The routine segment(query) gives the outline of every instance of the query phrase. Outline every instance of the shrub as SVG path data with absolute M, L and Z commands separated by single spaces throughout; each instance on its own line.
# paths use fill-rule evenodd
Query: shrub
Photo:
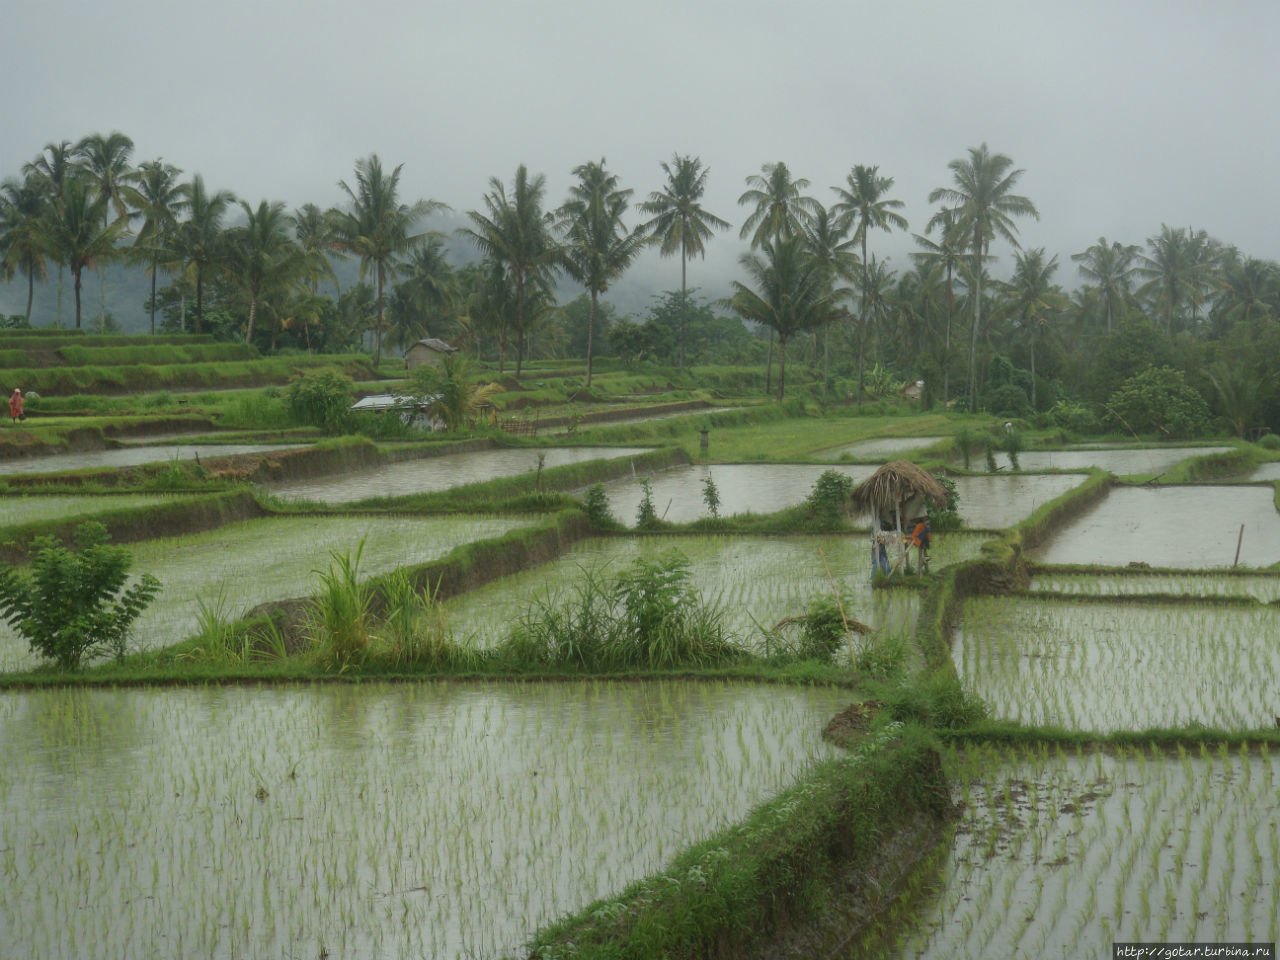
M 1125 428 L 1135 433 L 1157 432 L 1168 437 L 1195 437 L 1206 431 L 1210 418 L 1209 408 L 1203 397 L 1187 383 L 1183 372 L 1168 366 L 1156 367 L 1150 366 L 1125 381 L 1111 397 L 1108 406 L 1110 414 Z
M 611 512 L 609 501 L 603 483 L 596 483 L 587 489 L 583 503 L 583 507 L 589 521 L 598 528 L 605 529 L 611 529 L 618 526 L 618 522 Z
M 951 478 L 944 476 L 938 476 L 934 478 L 947 490 L 947 501 L 944 507 L 937 507 L 930 501 L 927 506 L 930 532 L 932 533 L 958 530 L 963 526 L 963 521 L 958 512 L 958 495 L 956 482 Z
M 1270 433 L 1262 436 L 1256 441 L 1257 445 L 1267 450 L 1275 451 L 1280 449 L 1280 434 L 1271 434 Z
M 320 427 L 333 434 L 342 432 L 346 424 L 354 386 L 351 378 L 333 369 L 325 369 L 304 374 L 291 382 L 289 386 L 288 399 L 290 410 L 297 422 L 307 425 Z
M 719 519 L 719 510 L 721 503 L 720 496 L 712 475 L 708 472 L 707 476 L 703 478 L 702 483 L 703 488 L 702 495 L 703 500 L 709 511 L 713 519 Z
M 79 549 L 69 550 L 50 536 L 35 539 L 30 577 L 21 576 L 10 566 L 0 571 L 0 613 L 37 653 L 66 669 L 75 669 L 87 653 L 103 646 L 122 658 L 131 625 L 156 596 L 161 583 L 153 576 L 145 573 L 134 585 L 125 588 L 133 556 L 123 547 L 109 545 L 105 526 L 89 521 L 77 527 L 75 539 Z
M 906 645 L 898 636 L 874 635 L 864 637 L 854 656 L 854 664 L 857 670 L 870 678 L 884 681 L 895 680 L 902 676 L 907 665 L 908 650 Z
M 852 602 L 851 598 L 844 598 L 838 602 L 834 596 L 822 595 L 813 600 L 803 623 L 800 646 L 795 652 L 798 659 L 814 659 L 829 661 L 839 647 L 846 642 L 849 634 L 843 609 L 848 609 Z
M 1048 421 L 1053 425 L 1078 434 L 1094 434 L 1102 431 L 1102 421 L 1092 407 L 1081 402 L 1075 401 L 1059 400 L 1047 413 Z
M 953 440 L 962 457 L 964 467 L 967 471 L 971 465 L 971 456 L 979 447 L 979 438 L 969 427 L 963 427 L 955 433 Z
M 1023 448 L 1021 433 L 1015 429 L 1008 429 L 1004 434 L 1001 446 L 1009 457 L 1012 470 L 1020 470 L 1019 454 Z
M 807 506 L 807 516 L 815 528 L 822 530 L 830 530 L 839 529 L 843 524 L 846 514 L 846 507 L 854 485 L 852 478 L 840 471 L 829 470 L 821 474 L 805 501 Z
M 651 484 L 648 478 L 640 478 L 639 483 L 642 490 L 642 496 L 637 511 L 637 529 L 652 529 L 658 525 L 658 519 L 653 501 Z

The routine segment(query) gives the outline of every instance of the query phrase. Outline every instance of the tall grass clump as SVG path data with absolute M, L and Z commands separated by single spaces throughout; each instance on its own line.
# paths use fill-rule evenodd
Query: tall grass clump
M 313 570 L 319 589 L 312 601 L 310 639 L 320 647 L 320 661 L 330 669 L 342 670 L 362 663 L 369 643 L 371 622 L 371 589 L 359 580 L 359 566 L 364 546 L 363 539 L 357 547 L 354 556 L 348 552 L 330 551 L 330 565 L 324 570 Z
M 592 525 L 600 529 L 615 529 L 619 527 L 619 523 L 612 513 L 606 491 L 603 483 L 594 483 L 586 492 L 583 502 L 583 509 Z
M 474 667 L 480 662 L 480 654 L 473 648 L 455 641 L 450 631 L 448 621 L 437 598 L 438 589 L 417 588 L 407 570 L 401 568 L 384 578 L 381 591 L 385 604 L 384 620 L 381 624 L 378 648 L 381 659 L 396 667 L 426 667 L 438 669 L 454 669 Z
M 690 583 L 689 560 L 674 553 L 655 559 L 640 558 L 615 575 L 599 570 L 584 570 L 567 594 L 549 593 L 535 600 L 520 618 L 515 630 L 499 650 L 498 657 L 517 665 L 550 665 L 600 669 L 660 669 L 721 664 L 739 659 L 745 654 L 730 641 L 721 608 L 705 600 Z

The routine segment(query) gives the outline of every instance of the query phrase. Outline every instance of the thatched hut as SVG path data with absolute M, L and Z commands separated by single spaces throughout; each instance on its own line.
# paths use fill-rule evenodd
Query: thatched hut
M 947 491 L 935 478 L 910 461 L 898 460 L 886 464 L 853 490 L 850 499 L 850 511 L 856 516 L 869 514 L 871 518 L 871 542 L 873 571 L 878 567 L 888 574 L 886 545 L 895 545 L 897 554 L 895 568 L 905 562 L 907 550 L 904 534 L 907 523 L 926 515 L 929 502 L 938 507 L 945 507 L 948 499 Z

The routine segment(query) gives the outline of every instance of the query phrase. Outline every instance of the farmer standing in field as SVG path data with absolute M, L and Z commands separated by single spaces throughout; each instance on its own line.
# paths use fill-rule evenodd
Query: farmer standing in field
M 9 408 L 12 421 L 15 424 L 25 419 L 23 408 L 23 397 L 20 388 L 15 388 L 9 400 Z

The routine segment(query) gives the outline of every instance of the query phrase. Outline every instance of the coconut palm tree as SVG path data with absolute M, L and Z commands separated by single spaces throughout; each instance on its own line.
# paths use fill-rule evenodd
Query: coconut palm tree
M 1147 239 L 1150 255 L 1140 254 L 1136 272 L 1147 280 L 1138 291 L 1164 319 L 1166 335 L 1172 335 L 1176 322 L 1194 322 L 1207 293 L 1215 283 L 1218 264 L 1221 258 L 1221 248 L 1202 230 L 1175 228 L 1162 224 L 1161 234 Z
M 811 255 L 825 266 L 829 285 L 834 297 L 843 296 L 846 291 L 835 287 L 838 281 L 852 277 L 857 269 L 858 259 L 854 251 L 855 239 L 849 235 L 849 222 L 843 218 L 835 216 L 832 210 L 819 206 L 812 223 L 804 229 L 804 237 Z M 828 397 L 829 373 L 829 334 L 831 323 L 822 325 L 823 385 L 822 402 L 825 407 Z
M 867 233 L 873 228 L 890 232 L 893 228 L 906 229 L 909 222 L 895 210 L 904 206 L 903 201 L 886 197 L 894 182 L 893 178 L 878 176 L 878 166 L 855 165 L 846 177 L 847 188 L 833 187 L 839 199 L 832 212 L 854 226 L 854 240 L 861 246 L 861 263 L 868 264 Z M 863 369 L 860 361 L 858 387 L 858 404 L 861 405 L 863 389 Z M 860 312 L 865 327 L 866 291 L 864 287 L 860 301 Z
M 202 333 L 204 280 L 211 268 L 216 268 L 221 264 L 225 251 L 222 220 L 235 198 L 228 190 L 209 193 L 200 174 L 196 174 L 190 182 L 181 185 L 181 202 L 185 205 L 186 219 L 179 223 L 174 233 L 169 265 L 181 269 L 195 285 L 196 309 L 194 333 Z
M 23 180 L 8 178 L 0 186 L 0 261 L 7 276 L 20 271 L 28 280 L 28 296 L 24 317 L 26 324 L 30 324 L 35 281 L 47 279 L 47 258 L 49 251 L 44 197 L 38 177 L 29 173 Z
M 446 258 L 445 236 L 436 230 L 424 235 L 421 243 L 414 249 L 401 265 L 405 278 L 397 285 L 392 305 L 392 343 L 398 347 L 406 348 L 418 338 L 433 332 L 441 336 L 458 298 L 457 278 Z M 428 317 L 435 321 L 435 331 L 428 328 Z
M 524 338 L 526 287 L 558 269 L 558 249 L 552 233 L 553 215 L 542 208 L 545 192 L 545 175 L 530 175 L 522 163 L 516 171 L 510 196 L 498 178 L 490 178 L 490 192 L 483 197 L 487 213 L 467 211 L 473 227 L 459 231 L 472 241 L 486 258 L 506 274 L 514 291 L 515 307 L 514 325 L 517 342 L 517 379 L 521 371 Z M 503 372 L 508 341 L 506 323 L 499 324 L 499 373 Z
M 292 239 L 293 220 L 285 211 L 283 202 L 261 201 L 256 208 L 241 200 L 240 205 L 246 216 L 246 224 L 227 230 L 226 261 L 227 276 L 248 297 L 249 307 L 245 336 L 246 345 L 252 343 L 258 308 L 263 299 L 300 278 L 304 262 L 304 255 L 299 245 Z
M 396 279 L 396 261 L 420 242 L 420 236 L 411 232 L 419 218 L 448 208 L 438 201 L 421 200 L 411 205 L 399 202 L 398 191 L 402 165 L 398 165 L 389 174 L 384 171 L 380 159 L 375 154 L 356 163 L 354 188 L 340 180 L 339 185 L 348 196 L 351 208 L 337 217 L 334 224 L 340 247 L 361 258 L 360 277 L 364 278 L 372 267 L 376 278 L 375 363 L 380 365 L 384 322 L 384 293 L 387 280 Z
M 338 253 L 336 246 L 339 239 L 334 225 L 339 212 L 333 210 L 323 210 L 313 203 L 307 203 L 293 212 L 293 219 L 296 239 L 304 254 L 303 275 L 312 295 L 318 294 L 319 283 L 326 279 L 337 289 L 339 284 L 330 259 L 330 253 Z
M 50 224 L 57 215 L 68 183 L 82 173 L 77 161 L 72 143 L 65 141 L 47 144 L 39 156 L 23 168 L 24 176 L 33 176 L 43 194 L 46 207 L 45 215 Z M 63 320 L 63 269 L 66 263 L 58 261 L 58 280 L 55 325 L 61 328 Z
M 1136 268 L 1135 261 L 1141 251 L 1137 245 L 1123 245 L 1117 241 L 1108 243 L 1104 235 L 1083 252 L 1072 255 L 1072 260 L 1079 264 L 1079 275 L 1097 286 L 1105 304 L 1106 332 L 1109 337 L 1112 332 L 1114 319 L 1120 306 L 1127 302 Z
M 678 370 L 684 371 L 687 310 L 687 259 L 694 255 L 705 256 L 705 244 L 714 234 L 714 230 L 728 229 L 731 224 L 701 207 L 701 201 L 709 172 L 697 157 L 673 154 L 672 162 L 660 164 L 668 179 L 663 190 L 651 192 L 648 200 L 639 205 L 639 210 L 652 218 L 643 225 L 643 229 L 660 243 L 660 255 L 672 256 L 679 252 L 681 259 L 681 300 L 682 308 L 679 331 Z
M 1069 301 L 1053 283 L 1052 278 L 1057 268 L 1057 256 L 1045 258 L 1045 249 L 1042 247 L 1015 253 L 1015 270 L 1009 282 L 1002 285 L 1007 298 L 1008 313 L 1018 324 L 1026 339 L 1029 351 L 1031 380 L 1031 405 L 1033 410 L 1037 409 L 1036 375 L 1036 340 L 1048 332 L 1050 318 L 1068 307 Z
M 107 197 L 98 195 L 93 185 L 82 180 L 72 180 L 66 187 L 62 200 L 54 216 L 49 234 L 51 247 L 70 270 L 74 284 L 76 329 L 81 329 L 81 304 L 82 274 L 85 267 L 93 267 L 103 258 L 109 258 L 115 254 L 117 241 L 127 228 L 127 221 L 121 218 L 110 222 L 104 215 L 108 204 Z
M 1244 323 L 1252 327 L 1259 321 L 1275 319 L 1280 302 L 1280 264 L 1251 257 L 1242 257 L 1233 252 L 1224 262 L 1218 286 L 1218 296 L 1215 310 L 1220 314 L 1223 322 L 1229 324 Z
M 575 167 L 573 173 L 579 181 L 570 188 L 570 197 L 559 210 L 562 239 L 560 262 L 567 273 L 585 287 L 590 297 L 588 326 L 586 387 L 591 386 L 595 320 L 598 298 L 634 261 L 649 240 L 642 225 L 628 231 L 623 221 L 632 191 L 620 188 L 617 175 L 606 172 L 604 158 L 599 163 L 589 162 Z
M 150 321 L 151 335 L 155 334 L 156 293 L 157 275 L 162 255 L 172 242 L 173 235 L 177 228 L 177 217 L 186 207 L 179 179 L 182 170 L 158 159 L 140 164 L 132 186 L 142 224 L 133 243 L 136 254 L 148 263 L 151 276 Z
M 954 186 L 937 188 L 929 194 L 929 203 L 944 201 L 956 208 L 956 228 L 968 238 L 967 245 L 973 260 L 972 274 L 975 284 L 972 291 L 973 317 L 969 361 L 969 402 L 971 411 L 976 410 L 976 349 L 981 324 L 983 259 L 987 256 L 991 242 L 998 236 L 1017 246 L 1015 216 L 1030 216 L 1039 220 L 1038 210 L 1029 198 L 1012 192 L 1024 171 L 1011 169 L 1013 162 L 1007 155 L 991 153 L 984 142 L 979 148 L 969 148 L 968 159 L 958 158 L 949 163 Z
M 754 209 L 742 226 L 740 236 L 744 239 L 750 236 L 752 249 L 761 246 L 764 241 L 802 235 L 804 228 L 810 225 L 820 208 L 818 201 L 802 192 L 811 182 L 805 178 L 793 179 L 785 162 L 762 164 L 761 174 L 751 175 L 746 178 L 748 189 L 741 194 L 738 200 L 739 205 L 752 205 Z
M 745 319 L 766 325 L 777 334 L 779 342 L 780 371 L 777 398 L 780 402 L 785 396 L 785 359 L 787 342 L 793 334 L 810 330 L 829 322 L 836 310 L 827 265 L 812 255 L 802 237 L 786 237 L 762 242 L 760 254 L 752 252 L 743 254 L 738 262 L 749 277 L 751 286 L 733 280 L 733 294 L 724 303 Z
M 107 135 L 96 133 L 82 139 L 74 149 L 86 174 L 93 182 L 99 192 L 109 203 L 103 217 L 110 217 L 113 211 L 117 219 L 127 219 L 131 206 L 136 205 L 136 198 L 130 183 L 137 177 L 129 162 L 134 146 L 132 139 L 117 130 Z M 100 291 L 99 327 L 105 327 L 105 272 L 106 258 L 99 258 L 97 263 Z
M 949 381 L 951 362 L 951 334 L 955 310 L 954 275 L 960 264 L 964 238 L 956 227 L 956 213 L 954 208 L 944 207 L 931 217 L 926 227 L 926 234 L 931 233 L 935 227 L 939 230 L 939 238 L 936 242 L 925 236 L 913 233 L 913 239 L 924 249 L 910 254 L 916 262 L 931 264 L 941 269 L 945 276 L 946 306 L 942 365 L 943 375 L 943 406 L 949 404 Z

